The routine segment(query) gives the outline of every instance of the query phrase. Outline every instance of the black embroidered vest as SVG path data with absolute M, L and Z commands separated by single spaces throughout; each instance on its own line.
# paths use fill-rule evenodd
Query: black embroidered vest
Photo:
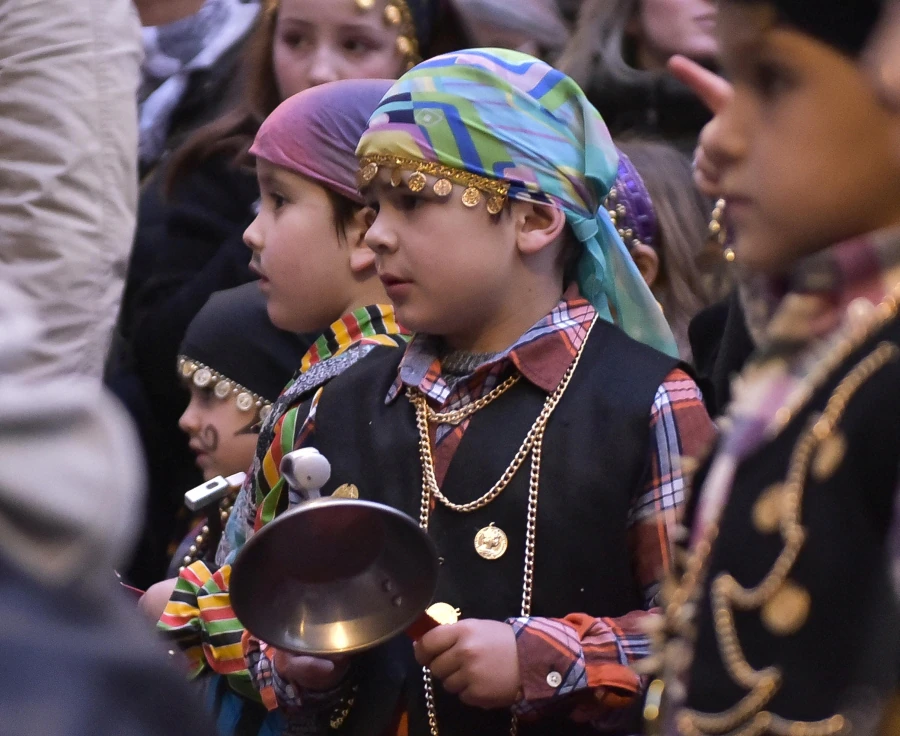
M 889 576 L 886 546 L 900 459 L 900 362 L 894 361 L 881 368 L 854 393 L 838 426 L 847 443 L 843 459 L 830 477 L 818 480 L 810 473 L 804 490 L 800 520 L 807 537 L 788 579 L 809 595 L 809 615 L 796 633 L 779 634 L 759 610 L 735 611 L 734 620 L 740 645 L 753 669 L 776 666 L 784 679 L 764 709 L 787 720 L 818 721 L 843 713 L 850 716 L 896 686 L 900 624 Z M 784 547 L 780 533 L 761 531 L 755 509 L 762 493 L 785 479 L 792 452 L 812 418 L 822 411 L 841 380 L 882 341 L 900 344 L 900 322 L 894 321 L 853 355 L 812 398 L 773 442 L 763 446 L 739 466 L 728 506 L 723 514 L 697 621 L 698 635 L 690 677 L 687 707 L 716 715 L 736 706 L 750 692 L 736 683 L 723 664 L 710 597 L 711 580 L 726 571 L 746 588 L 760 583 Z M 786 612 L 769 609 L 776 620 Z M 803 607 L 803 601 L 795 598 L 791 605 Z
M 632 500 L 640 493 L 649 472 L 649 418 L 656 391 L 677 362 L 636 342 L 603 321 L 596 325 L 566 393 L 551 418 L 544 438 L 538 515 L 532 616 L 560 617 L 580 611 L 597 616 L 618 616 L 642 607 L 642 596 L 635 578 L 626 536 Z M 401 351 L 377 349 L 326 387 L 317 409 L 314 445 L 331 461 L 333 474 L 324 494 L 347 482 L 357 485 L 361 498 L 387 503 L 418 519 L 422 485 L 414 407 L 403 394 L 387 406 L 384 400 L 397 374 Z M 436 599 L 460 608 L 464 617 L 501 620 L 520 615 L 530 463 L 528 459 L 501 495 L 486 507 L 471 513 L 457 513 L 437 504 L 428 529 L 442 559 Z M 542 408 L 547 394 L 524 380 L 473 416 L 444 480 L 441 491 L 454 502 L 468 502 L 481 496 L 501 477 Z M 380 734 L 399 701 L 408 707 L 411 736 L 428 735 L 421 669 L 414 663 L 410 644 L 404 638 L 366 657 L 372 674 L 363 678 L 357 703 L 345 727 L 347 733 Z M 509 711 L 486 711 L 466 707 L 435 684 L 439 726 L 442 734 L 502 735 L 509 732 Z M 500 560 L 482 560 L 473 547 L 477 531 L 493 522 L 506 532 L 510 548 Z M 562 717 L 519 728 L 522 734 L 564 735 L 590 732 Z

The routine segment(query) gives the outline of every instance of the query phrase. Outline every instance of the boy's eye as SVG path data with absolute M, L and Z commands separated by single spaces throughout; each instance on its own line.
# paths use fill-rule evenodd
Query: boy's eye
M 755 67 L 753 78 L 754 85 L 764 98 L 772 98 L 789 89 L 791 83 L 791 79 L 785 70 L 778 65 L 767 62 L 761 62 Z
M 398 198 L 397 203 L 398 209 L 402 211 L 413 211 L 424 201 L 420 198 L 412 195 L 402 195 Z
M 263 201 L 269 204 L 273 211 L 279 211 L 286 203 L 286 198 L 276 191 L 264 189 L 262 191 L 263 197 Z

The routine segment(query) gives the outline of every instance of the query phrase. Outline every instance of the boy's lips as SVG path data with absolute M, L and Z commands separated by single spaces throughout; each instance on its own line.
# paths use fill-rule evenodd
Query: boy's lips
M 379 277 L 385 287 L 388 288 L 399 285 L 408 284 L 412 282 L 408 279 L 407 279 L 387 273 L 380 273 Z
M 251 261 L 249 265 L 249 270 L 257 277 L 260 287 L 264 290 L 268 286 L 269 282 L 268 278 L 260 267 L 255 263 Z
M 379 277 L 389 298 L 393 301 L 403 300 L 408 294 L 412 281 L 389 273 L 380 273 Z

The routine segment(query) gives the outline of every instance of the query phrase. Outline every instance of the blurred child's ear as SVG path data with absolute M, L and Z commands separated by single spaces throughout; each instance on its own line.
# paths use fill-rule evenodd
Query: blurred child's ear
M 560 209 L 546 205 L 523 202 L 512 202 L 512 215 L 515 223 L 518 249 L 524 255 L 536 254 L 550 245 L 559 241 L 566 227 L 566 221 L 564 213 Z
M 355 213 L 345 229 L 347 245 L 349 249 L 349 262 L 351 270 L 354 274 L 360 274 L 369 269 L 374 268 L 375 252 L 365 244 L 365 236 L 369 228 L 374 221 L 376 214 L 372 207 L 361 207 Z
M 652 247 L 642 243 L 639 243 L 631 248 L 629 252 L 647 286 L 652 288 L 658 279 L 660 270 L 660 260 L 657 251 Z

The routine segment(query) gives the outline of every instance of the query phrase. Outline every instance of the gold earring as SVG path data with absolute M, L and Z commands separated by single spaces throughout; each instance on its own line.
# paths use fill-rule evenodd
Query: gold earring
M 729 263 L 734 261 L 736 257 L 735 251 L 730 247 L 726 246 L 728 233 L 724 219 L 726 204 L 725 199 L 718 199 L 712 213 L 712 217 L 708 227 L 709 236 L 711 241 L 721 248 L 724 259 Z

